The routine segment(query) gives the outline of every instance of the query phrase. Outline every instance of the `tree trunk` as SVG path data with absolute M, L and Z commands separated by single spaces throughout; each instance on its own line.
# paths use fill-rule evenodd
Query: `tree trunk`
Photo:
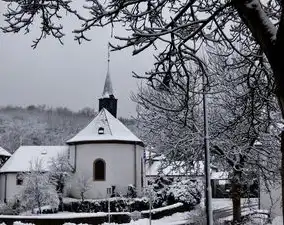
M 281 175 L 282 191 L 282 215 L 284 215 L 284 200 L 283 202 L 284 198 L 284 131 L 282 131 L 281 136 L 281 152 L 282 156 L 281 165 Z
M 64 209 L 63 199 L 63 195 L 61 192 L 59 195 L 59 211 L 62 211 L 63 213 Z
M 278 99 L 279 107 L 281 111 L 282 117 L 283 120 L 284 118 L 284 66 L 280 59 L 277 59 L 280 61 L 275 60 L 276 62 L 273 66 L 274 75 L 275 79 L 276 87 L 276 94 Z M 282 187 L 281 185 L 282 196 L 281 194 L 282 200 L 282 216 L 284 216 L 284 132 L 282 129 L 281 136 L 281 181 Z M 284 41 L 282 41 L 282 48 L 280 49 L 284 49 Z M 284 225 L 284 221 L 283 220 L 283 225 Z
M 235 171 L 234 172 L 234 178 L 231 183 L 232 187 L 231 188 L 232 199 L 233 207 L 233 224 L 240 224 L 241 222 L 241 191 L 240 176 L 239 172 Z

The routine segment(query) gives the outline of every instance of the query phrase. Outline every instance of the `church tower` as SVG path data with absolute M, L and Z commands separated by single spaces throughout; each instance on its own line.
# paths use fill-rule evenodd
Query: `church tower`
M 100 111 L 104 108 L 108 110 L 114 117 L 117 117 L 117 99 L 114 97 L 112 85 L 110 74 L 110 53 L 108 49 L 108 64 L 107 73 L 104 86 L 102 97 L 99 100 L 99 111 Z

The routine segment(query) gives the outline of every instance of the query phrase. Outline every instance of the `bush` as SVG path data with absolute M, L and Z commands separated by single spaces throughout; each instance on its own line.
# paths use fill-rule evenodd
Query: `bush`
M 111 198 L 110 201 L 110 211 L 113 212 L 131 212 L 135 211 L 146 210 L 149 208 L 149 204 L 148 199 L 144 198 L 140 199 L 136 199 L 116 198 Z M 75 201 L 67 203 L 64 203 L 64 208 L 66 211 L 75 212 L 108 212 L 108 200 L 104 199 L 103 200 L 89 201 L 85 201 L 83 202 L 79 201 Z
M 153 208 L 159 208 L 165 206 L 172 205 L 176 203 L 183 203 L 184 210 L 190 210 L 200 203 L 201 199 L 201 193 L 199 190 L 199 183 L 194 181 L 186 180 L 180 180 L 182 181 L 166 178 L 168 177 L 158 177 L 149 187 L 148 192 L 150 189 L 151 195 L 151 199 Z M 110 199 L 110 212 L 130 212 L 148 210 L 149 208 L 149 198 L 144 197 L 142 198 L 129 198 L 118 197 Z M 88 201 L 75 201 L 68 203 L 64 203 L 64 210 L 72 212 L 108 212 L 108 202 L 107 198 L 102 200 Z M 135 197 L 135 189 L 129 188 L 129 195 L 130 197 L 133 193 Z
M 161 177 L 157 178 L 149 188 L 149 189 L 153 189 L 152 195 L 153 203 L 153 208 L 170 205 L 180 202 L 184 204 L 184 207 L 191 209 L 200 203 L 202 195 L 200 189 L 200 183 L 197 181 L 193 181 L 188 179 L 186 180 L 182 180 L 176 179 L 176 180 L 165 177 Z
M 20 205 L 18 201 L 13 201 L 15 200 L 11 201 L 10 201 L 5 204 L 6 203 L 0 204 L 0 214 L 7 215 L 19 215 L 21 211 L 21 209 Z
M 190 208 L 199 204 L 202 196 L 200 191 L 196 187 L 197 184 L 198 186 L 198 182 L 193 182 L 189 180 L 184 180 L 180 181 L 176 181 L 171 184 L 168 188 L 166 192 L 167 204 L 170 205 L 179 202 L 183 203 L 186 207 Z

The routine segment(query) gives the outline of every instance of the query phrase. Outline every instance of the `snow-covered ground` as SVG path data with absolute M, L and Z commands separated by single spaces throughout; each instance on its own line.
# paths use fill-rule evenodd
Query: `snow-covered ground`
M 186 223 L 184 222 L 194 221 L 198 217 L 202 217 L 202 211 L 204 208 L 204 199 L 196 209 L 189 212 L 180 213 L 176 213 L 170 216 L 165 217 L 157 220 L 152 220 L 152 225 L 181 225 Z M 108 213 L 101 213 L 103 212 L 95 213 L 79 213 L 61 212 L 63 213 L 51 214 L 46 214 L 36 215 L 36 217 L 49 218 L 78 218 L 87 216 L 92 217 L 105 215 Z M 223 208 L 232 207 L 231 199 L 213 199 L 212 205 L 214 209 L 219 209 Z M 136 221 L 132 221 L 124 225 L 149 225 L 149 219 L 140 219 Z M 242 204 L 252 204 L 257 203 L 257 199 L 242 199 Z M 35 217 L 29 215 L 23 216 L 23 215 L 19 217 L 24 217 L 26 218 L 31 217 Z M 104 223 L 104 225 L 115 225 L 115 223 Z M 259 221 L 259 218 L 254 218 L 254 221 Z M 71 222 L 64 225 L 73 225 Z M 278 225 L 277 221 L 272 225 Z M 262 224 L 257 222 L 252 224 Z M 14 225 L 22 225 L 18 223 Z M 118 213 L 111 213 L 114 214 L 120 214 Z M 1 215 L 0 217 L 6 217 Z M 11 218 L 11 216 L 6 216 Z M 13 216 L 16 217 L 18 216 Z
M 213 199 L 212 201 L 212 205 L 213 209 L 219 209 L 227 207 L 232 207 L 232 200 L 227 198 L 225 199 Z M 244 205 L 249 204 L 253 204 L 258 203 L 258 198 L 249 198 L 251 199 L 246 198 L 242 198 L 241 200 L 241 204 Z M 203 205 L 201 206 L 204 206 L 204 202 Z
M 189 218 L 191 218 L 197 215 L 199 212 L 198 210 L 194 210 L 190 212 L 178 213 L 176 213 L 170 216 L 164 217 L 160 219 L 156 220 L 152 220 L 152 225 L 179 225 L 184 224 L 189 221 Z M 136 221 L 131 221 L 130 223 L 122 224 L 120 225 L 149 225 L 149 219 L 147 218 L 143 219 L 140 219 Z M 105 223 L 102 225 L 116 225 L 116 223 Z

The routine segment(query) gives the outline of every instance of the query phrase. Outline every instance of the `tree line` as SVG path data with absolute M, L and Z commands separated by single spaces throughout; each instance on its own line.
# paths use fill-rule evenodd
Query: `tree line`
M 76 134 L 88 124 L 94 117 L 96 113 L 92 108 L 84 108 L 76 112 L 70 110 L 70 109 L 61 107 L 55 108 L 48 107 L 44 105 L 38 106 L 31 105 L 26 107 L 12 106 L 0 107 L 0 146 L 12 153 L 21 145 L 64 145 L 67 140 Z M 136 132 L 136 127 L 134 119 L 121 118 L 121 121 L 133 131 Z

